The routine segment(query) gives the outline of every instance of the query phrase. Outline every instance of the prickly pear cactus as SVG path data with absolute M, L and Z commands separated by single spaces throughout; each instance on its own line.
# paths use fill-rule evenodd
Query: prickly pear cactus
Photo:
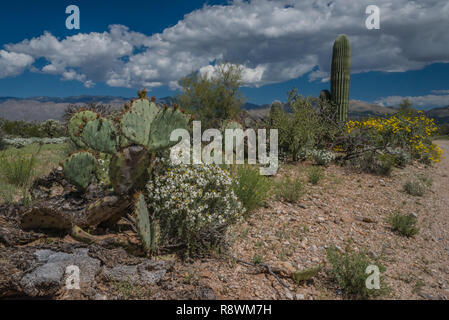
M 99 152 L 114 154 L 117 150 L 118 139 L 117 132 L 114 125 L 112 121 L 106 118 L 99 117 L 86 123 L 82 132 L 81 137 L 82 141 L 90 148 Z
M 60 211 L 54 210 L 30 210 L 24 214 L 21 220 L 21 227 L 25 230 L 42 229 L 46 229 L 64 231 L 69 231 L 72 226 L 72 221 L 68 217 L 61 214 Z
M 149 212 L 143 194 L 139 192 L 135 195 L 134 200 L 134 211 L 136 223 L 138 234 L 142 241 L 145 252 L 150 253 L 153 247 L 152 240 L 153 237 L 151 233 L 151 226 Z
M 71 139 L 78 147 L 82 148 L 86 148 L 87 146 L 83 141 L 81 137 L 84 128 L 87 122 L 91 121 L 97 118 L 97 113 L 87 110 L 85 110 L 75 113 L 70 120 L 68 126 L 68 131 Z
M 92 180 L 96 167 L 96 158 L 90 152 L 82 151 L 71 155 L 67 158 L 63 164 L 64 175 L 67 180 L 72 184 L 76 186 L 79 190 L 83 191 L 88 187 Z
M 158 112 L 158 107 L 143 96 L 142 98 L 134 101 L 123 114 L 120 120 L 121 130 L 124 137 L 130 142 L 141 145 L 148 146 L 150 135 L 150 130 L 152 126 L 152 123 Z
M 157 222 L 151 220 L 143 195 L 139 192 L 132 201 L 130 194 L 143 188 L 150 177 L 149 173 L 154 157 L 154 152 L 169 148 L 178 142 L 169 140 L 174 129 L 187 129 L 191 118 L 176 107 L 160 109 L 155 104 L 153 99 L 149 100 L 144 90 L 138 92 L 139 98 L 126 105 L 121 115 L 113 119 L 102 117 L 93 111 L 83 110 L 75 113 L 69 121 L 68 130 L 72 141 L 81 149 L 88 149 L 70 155 L 63 163 L 63 182 L 73 184 L 81 193 L 76 194 L 76 201 L 72 201 L 69 206 L 68 200 L 73 193 L 68 193 L 56 198 L 45 199 L 35 208 L 23 216 L 22 223 L 24 227 L 37 229 L 46 228 L 69 231 L 75 239 L 89 243 L 97 241 L 97 237 L 84 232 L 81 227 L 89 231 L 101 224 L 109 226 L 117 222 L 130 208 L 134 207 L 139 236 L 141 237 L 146 252 L 151 253 L 156 250 L 159 237 L 159 228 Z M 94 178 L 99 176 L 99 169 L 105 172 L 113 190 L 98 185 L 89 187 Z M 101 163 L 105 163 L 105 158 L 109 164 L 107 171 Z
M 164 108 L 163 110 L 159 111 L 151 125 L 148 147 L 149 151 L 155 151 L 171 147 L 178 143 L 176 141 L 170 141 L 170 136 L 173 130 L 180 128 L 187 129 L 189 122 L 189 118 L 181 111 L 177 108 Z
M 115 191 L 120 194 L 126 193 L 135 187 L 143 186 L 148 178 L 147 171 L 151 160 L 147 149 L 143 146 L 132 146 L 123 149 L 114 155 L 111 161 L 109 169 L 109 175 L 111 183 Z

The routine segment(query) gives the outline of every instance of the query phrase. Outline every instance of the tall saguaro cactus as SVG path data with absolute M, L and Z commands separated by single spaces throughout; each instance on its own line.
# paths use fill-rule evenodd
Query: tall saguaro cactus
M 348 117 L 349 90 L 350 86 L 350 41 L 346 35 L 339 35 L 334 43 L 331 71 L 331 97 L 337 108 L 337 119 L 340 121 L 346 121 Z

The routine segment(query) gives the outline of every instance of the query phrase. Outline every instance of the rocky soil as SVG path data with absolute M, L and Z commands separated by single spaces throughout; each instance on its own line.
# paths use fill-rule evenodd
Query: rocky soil
M 82 299 L 295 299 L 299 300 L 326 299 L 347 299 L 329 276 L 329 269 L 325 249 L 333 245 L 340 249 L 366 250 L 372 259 L 379 259 L 387 269 L 382 275 L 391 292 L 383 299 L 449 299 L 449 141 L 439 141 L 440 146 L 445 150 L 446 158 L 433 168 L 416 165 L 394 170 L 390 178 L 354 172 L 334 165 L 325 169 L 325 178 L 317 186 L 307 185 L 307 193 L 299 204 L 291 204 L 273 200 L 257 211 L 244 223 L 233 227 L 229 235 L 230 247 L 228 253 L 190 262 L 182 261 L 174 255 L 158 257 L 153 260 L 130 255 L 121 247 L 80 244 L 67 235 L 47 235 L 18 229 L 19 210 L 16 206 L 0 207 L 0 298 L 21 298 Z M 400 235 L 391 229 L 386 217 L 395 210 L 416 215 L 420 231 L 416 236 L 409 238 Z M 425 174 L 433 180 L 432 189 L 422 197 L 413 197 L 402 191 L 405 181 L 419 174 Z M 291 272 L 322 265 L 322 270 L 311 280 L 298 284 L 288 276 Z M 69 275 L 67 267 L 75 264 L 80 270 L 80 290 L 67 289 L 66 280 Z M 230 256 L 249 262 L 256 259 L 270 266 L 286 287 L 263 267 L 256 267 L 237 261 Z M 301 174 L 297 167 L 285 166 L 279 174 Z M 131 231 L 127 231 L 124 237 L 135 238 Z

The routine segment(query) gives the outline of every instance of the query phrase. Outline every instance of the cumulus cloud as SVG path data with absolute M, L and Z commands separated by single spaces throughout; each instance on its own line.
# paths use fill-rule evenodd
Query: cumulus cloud
M 17 53 L 13 52 L 8 52 L 4 50 L 0 50 L 0 78 L 2 78 L 11 76 L 15 76 L 22 73 L 26 68 L 31 66 L 34 61 L 32 57 L 26 54 Z
M 431 106 L 436 107 L 445 106 L 449 105 L 449 94 L 444 95 L 440 95 L 430 94 L 432 95 L 418 96 L 391 96 L 383 98 L 378 99 L 375 103 L 388 106 L 397 106 L 405 99 L 409 99 L 412 103 L 413 106 L 420 107 Z
M 143 87 L 152 88 L 168 84 L 173 89 L 178 88 L 177 80 L 193 71 L 213 71 L 211 64 L 218 60 L 229 61 L 243 66 L 245 83 L 249 86 L 258 86 L 285 81 L 307 75 L 310 81 L 328 81 L 333 42 L 338 34 L 346 33 L 352 42 L 352 73 L 375 71 L 400 72 L 419 69 L 436 62 L 449 63 L 449 32 L 449 3 L 445 0 L 410 1 L 406 0 L 375 0 L 381 11 L 381 30 L 367 30 L 365 26 L 365 8 L 374 3 L 370 0 L 315 0 L 311 1 L 295 0 L 254 0 L 250 1 L 236 0 L 226 5 L 205 6 L 188 14 L 174 26 L 153 35 L 147 35 L 133 31 L 123 25 L 112 25 L 103 33 L 82 33 L 59 40 L 47 31 L 40 37 L 14 44 L 5 45 L 0 58 L 0 64 L 11 65 L 10 70 L 0 72 L 0 77 L 16 75 L 32 65 L 33 61 L 43 57 L 49 63 L 38 71 L 58 75 L 66 80 L 70 79 L 83 82 L 87 86 L 91 86 L 96 82 L 103 82 L 116 87 Z M 15 55 L 16 64 L 22 58 L 22 63 L 14 65 L 8 61 L 14 58 L 4 58 L 6 54 Z
M 449 90 L 432 90 L 431 93 L 436 94 L 449 94 Z

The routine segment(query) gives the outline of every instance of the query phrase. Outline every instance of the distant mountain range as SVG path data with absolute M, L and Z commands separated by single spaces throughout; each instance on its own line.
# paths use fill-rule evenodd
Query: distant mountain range
M 82 105 L 88 103 L 94 102 L 110 105 L 114 108 L 121 108 L 131 98 L 112 96 L 96 96 L 82 95 L 62 98 L 58 97 L 32 97 L 28 98 L 0 97 L 0 118 L 11 120 L 42 121 L 49 119 L 61 120 L 65 109 L 69 104 L 77 104 Z M 375 104 L 369 104 L 362 101 L 355 100 L 351 100 L 349 104 L 349 117 L 352 119 L 357 119 L 369 116 L 377 116 L 394 113 L 396 109 L 392 107 L 386 107 Z M 259 105 L 251 103 L 246 103 L 242 108 L 246 110 L 255 118 L 264 118 L 269 112 L 270 108 L 270 104 Z M 449 123 L 449 106 L 445 107 L 427 110 L 425 113 L 434 118 L 439 123 Z M 173 102 L 173 97 L 165 97 L 157 100 L 160 103 L 169 103 Z M 289 107 L 284 103 L 284 109 Z

